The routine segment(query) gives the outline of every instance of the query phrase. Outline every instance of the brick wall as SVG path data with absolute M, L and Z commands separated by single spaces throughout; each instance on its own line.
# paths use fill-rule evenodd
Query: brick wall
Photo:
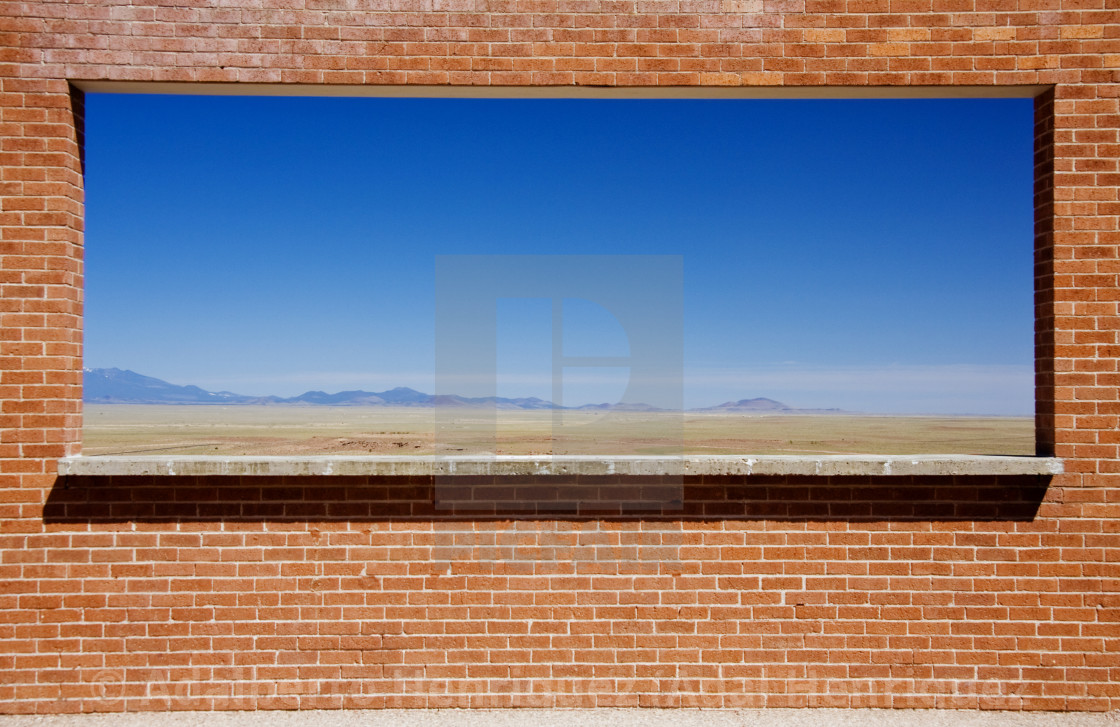
M 1120 494 L 1119 286 L 1120 12 L 1112 0 L 706 0 L 694 2 L 435 0 L 278 0 L 125 4 L 121 2 L 5 2 L 0 7 L 0 705 L 8 713 L 209 707 L 226 709 L 363 706 L 864 706 L 1106 710 L 1120 707 Z M 484 518 L 432 510 L 430 480 L 58 480 L 54 460 L 79 449 L 81 347 L 81 97 L 70 81 L 352 84 L 691 86 L 1045 86 L 1036 104 L 1036 256 L 1039 446 L 1066 459 L 1066 474 L 1047 480 L 814 478 L 686 480 L 684 513 L 582 517 L 496 513 Z

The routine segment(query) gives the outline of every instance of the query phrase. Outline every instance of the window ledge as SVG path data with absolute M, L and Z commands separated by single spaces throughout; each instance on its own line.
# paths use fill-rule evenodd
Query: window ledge
M 1044 457 L 959 455 L 839 455 L 817 456 L 760 455 L 614 456 L 457 456 L 439 457 L 341 456 L 328 455 L 299 457 L 271 456 L 77 456 L 58 460 L 58 474 L 73 476 L 485 476 L 609 475 L 642 476 L 662 475 L 709 476 L 727 475 L 866 476 L 932 476 L 1053 475 L 1063 473 L 1062 459 Z

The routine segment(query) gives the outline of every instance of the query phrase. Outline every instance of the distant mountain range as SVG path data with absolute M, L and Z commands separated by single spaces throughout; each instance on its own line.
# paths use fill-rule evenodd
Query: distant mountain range
M 192 385 L 182 386 L 119 368 L 86 368 L 83 377 L 83 401 L 91 403 L 116 404 L 192 404 L 261 405 L 283 404 L 292 405 L 428 407 L 436 406 L 528 410 L 546 410 L 558 408 L 594 411 L 660 411 L 655 407 L 644 404 L 591 404 L 575 407 L 561 407 L 540 398 L 471 397 L 426 394 L 407 387 L 399 387 L 380 392 L 371 392 L 360 390 L 344 391 L 331 394 L 321 391 L 309 391 L 295 397 L 261 396 L 242 395 L 227 391 L 211 392 Z M 806 412 L 767 398 L 755 398 L 723 403 L 717 406 L 693 410 L 708 412 Z
M 768 398 L 754 398 L 724 403 L 716 406 L 704 408 L 698 411 L 727 412 L 760 412 L 797 411 L 782 403 Z

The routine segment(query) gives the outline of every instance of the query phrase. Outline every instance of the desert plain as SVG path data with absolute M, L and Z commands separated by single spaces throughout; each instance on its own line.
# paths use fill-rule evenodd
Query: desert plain
M 86 404 L 84 408 L 83 455 L 303 455 L 326 454 L 365 455 L 499 454 L 642 455 L 699 454 L 931 454 L 1034 455 L 1034 420 L 1029 417 L 919 416 L 836 414 L 587 411 L 439 409 L 415 407 Z

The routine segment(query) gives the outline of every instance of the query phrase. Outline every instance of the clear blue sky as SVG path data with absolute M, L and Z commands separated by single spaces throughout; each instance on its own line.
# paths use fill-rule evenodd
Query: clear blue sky
M 123 367 L 178 383 L 252 394 L 406 386 L 433 391 L 434 269 L 436 255 L 638 254 L 683 256 L 685 404 L 693 407 L 764 395 L 797 406 L 884 412 L 1031 414 L 1032 410 L 1032 113 L 1030 100 L 763 101 L 759 100 L 577 100 L 258 98 L 91 94 L 86 101 L 86 367 Z M 531 344 L 531 306 L 509 315 L 499 332 L 506 367 L 500 393 L 550 397 L 551 387 Z M 617 384 L 589 373 L 582 390 L 565 398 L 609 399 Z

